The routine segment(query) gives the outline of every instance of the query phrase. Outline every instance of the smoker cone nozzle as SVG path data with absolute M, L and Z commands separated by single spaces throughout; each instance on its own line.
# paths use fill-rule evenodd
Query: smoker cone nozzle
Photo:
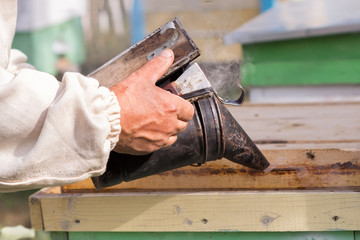
M 213 95 L 210 97 L 201 99 L 193 103 L 195 110 L 193 119 L 189 121 L 186 130 L 178 135 L 177 141 L 171 146 L 156 151 L 148 155 L 142 156 L 136 156 L 111 152 L 106 171 L 102 176 L 92 178 L 95 186 L 98 189 L 118 184 L 124 181 L 130 181 L 155 174 L 189 165 L 199 165 L 209 161 L 225 158 L 231 161 L 245 166 L 263 171 L 269 166 L 269 163 L 257 147 L 222 103 Z

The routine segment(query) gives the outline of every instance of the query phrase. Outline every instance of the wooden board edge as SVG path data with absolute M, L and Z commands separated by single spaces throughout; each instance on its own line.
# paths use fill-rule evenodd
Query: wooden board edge
M 38 191 L 30 196 L 28 202 L 29 200 L 30 219 L 32 228 L 33 228 L 36 230 L 40 231 L 44 230 L 44 226 L 42 214 L 41 203 L 41 198 Z
M 30 220 L 32 228 L 38 231 L 43 231 L 44 229 L 44 223 L 42 209 L 42 205 L 41 200 L 45 197 L 49 197 L 60 196 L 61 191 L 61 187 L 57 186 L 58 187 L 50 187 L 41 189 L 33 194 L 29 196 L 28 202 L 29 204 Z
M 87 179 L 81 182 L 63 186 L 63 192 L 109 192 L 137 190 L 139 191 L 160 190 L 166 191 L 177 190 L 217 190 L 221 189 L 226 190 L 241 190 L 245 189 L 252 190 L 266 190 L 279 189 L 284 190 L 293 189 L 298 190 L 325 189 L 323 190 L 336 189 L 356 190 L 360 188 L 360 150 L 324 149 L 311 149 L 262 150 L 262 151 L 271 164 L 269 170 L 265 173 L 247 168 L 236 164 L 225 159 L 206 163 L 200 167 L 187 166 L 182 168 L 172 170 L 133 181 L 128 182 L 124 182 L 106 189 L 96 190 L 91 180 Z
M 160 192 L 142 193 L 120 193 L 74 194 L 54 195 L 42 200 L 42 208 L 44 216 L 44 226 L 46 231 L 101 231 L 154 232 L 192 232 L 213 231 L 217 232 L 230 231 L 255 231 L 259 232 L 284 231 L 360 231 L 360 193 L 356 192 L 282 191 L 277 192 L 245 191 L 219 191 L 217 192 L 185 193 Z

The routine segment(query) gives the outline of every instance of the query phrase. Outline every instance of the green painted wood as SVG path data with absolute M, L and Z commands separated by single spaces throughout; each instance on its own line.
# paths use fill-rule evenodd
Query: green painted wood
M 259 233 L 247 232 L 165 232 L 152 233 L 146 232 L 133 232 L 135 233 L 126 232 L 69 232 L 69 240 L 84 240 L 88 239 L 95 240 L 116 240 L 120 239 L 133 240 L 178 240 L 183 239 L 206 240 L 210 239 L 215 240 L 270 240 L 330 240 L 354 240 L 354 232 L 347 231 L 345 232 L 340 231 L 338 232 L 273 232 L 267 233 L 263 232 Z
M 354 239 L 356 240 L 360 240 L 360 231 L 356 231 L 355 233 L 354 231 Z
M 355 83 L 360 83 L 360 49 L 358 45 L 360 41 L 360 33 L 347 34 L 309 38 L 283 41 L 248 44 L 243 45 L 243 64 L 241 68 L 242 74 L 243 85 L 248 86 L 299 85 L 312 84 Z
M 284 62 L 266 62 L 254 64 L 245 64 L 242 69 L 243 85 L 246 86 L 266 86 L 299 85 L 339 84 L 360 84 L 360 55 L 359 59 L 343 60 L 317 61 L 310 61 L 298 62 L 294 61 Z
M 250 44 L 243 45 L 245 59 L 249 58 L 259 62 L 273 61 L 275 59 L 282 61 L 298 61 L 310 59 L 317 60 L 327 60 L 331 58 L 338 59 L 357 59 L 360 54 L 360 48 L 358 47 L 360 39 L 360 33 L 355 33 L 351 34 L 347 34 L 327 36 L 298 39 Z
M 80 64 L 85 60 L 85 52 L 84 39 L 80 17 L 75 17 L 63 23 L 30 32 L 17 32 L 14 37 L 13 41 L 12 48 L 18 49 L 25 53 L 28 57 L 28 62 L 33 65 L 36 69 L 56 75 L 57 71 L 54 65 L 60 56 L 53 52 L 53 44 L 57 41 L 65 41 L 69 46 L 69 51 L 64 55 L 71 63 Z
M 53 240 L 67 240 L 69 239 L 68 234 L 67 232 L 51 232 L 50 235 L 50 239 Z

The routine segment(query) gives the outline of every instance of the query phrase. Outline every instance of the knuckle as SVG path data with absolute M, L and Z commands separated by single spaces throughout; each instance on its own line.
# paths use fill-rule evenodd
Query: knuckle
M 164 103 L 163 108 L 165 112 L 169 113 L 173 113 L 178 111 L 178 106 L 172 102 L 168 100 L 165 100 Z
M 193 117 L 194 113 L 195 109 L 194 111 L 194 106 L 189 102 L 187 102 L 187 110 L 189 118 L 189 120 Z
M 152 146 L 148 148 L 147 152 L 149 152 L 149 153 L 157 151 L 160 147 L 156 146 Z
M 188 123 L 189 122 L 184 122 L 182 126 L 180 126 L 179 131 L 180 132 L 181 132 L 185 131 L 186 127 L 187 129 Z

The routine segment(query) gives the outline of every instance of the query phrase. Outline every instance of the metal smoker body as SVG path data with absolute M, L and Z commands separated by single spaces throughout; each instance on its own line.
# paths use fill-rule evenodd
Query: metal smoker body
M 188 53 L 190 60 L 186 59 L 181 63 L 176 66 L 176 69 L 162 79 L 158 81 L 157 85 L 162 88 L 182 97 L 190 101 L 194 106 L 195 111 L 194 116 L 188 123 L 186 130 L 178 135 L 178 139 L 173 145 L 156 151 L 150 154 L 142 156 L 137 156 L 112 152 L 110 154 L 106 172 L 101 176 L 92 178 L 94 184 L 98 189 L 111 186 L 126 181 L 130 181 L 155 174 L 189 165 L 194 165 L 198 166 L 209 161 L 225 158 L 233 162 L 252 168 L 260 170 L 265 170 L 270 164 L 223 104 L 224 103 L 238 105 L 242 102 L 244 95 L 243 91 L 238 100 L 225 100 L 218 97 L 212 87 L 202 70 L 196 63 L 191 65 L 188 63 L 198 56 L 192 52 Z M 166 43 L 153 51 L 147 54 L 146 58 L 150 59 L 159 53 L 161 49 L 170 47 L 175 44 L 178 39 L 179 33 L 173 35 Z M 167 29 L 175 27 L 175 23 L 182 28 L 182 27 L 176 18 L 173 21 L 165 25 L 158 31 L 160 35 L 165 33 Z

